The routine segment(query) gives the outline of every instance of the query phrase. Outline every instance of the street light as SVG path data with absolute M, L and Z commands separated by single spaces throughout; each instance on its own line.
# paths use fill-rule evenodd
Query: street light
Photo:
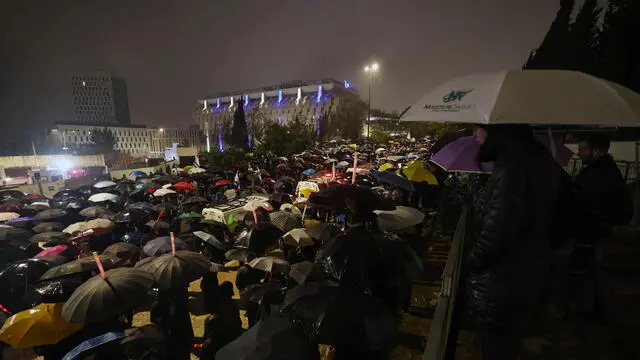
M 371 110 L 371 97 L 373 77 L 374 73 L 377 73 L 379 69 L 379 64 L 375 62 L 364 66 L 364 71 L 369 74 L 368 95 L 368 102 L 367 125 L 367 139 L 371 138 L 370 137 Z

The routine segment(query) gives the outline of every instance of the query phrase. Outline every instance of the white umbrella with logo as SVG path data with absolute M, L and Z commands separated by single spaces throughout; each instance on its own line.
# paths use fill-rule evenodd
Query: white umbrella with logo
M 429 122 L 483 124 L 523 124 L 632 127 L 640 126 L 640 95 L 625 87 L 581 72 L 561 70 L 512 70 L 503 72 L 471 75 L 455 78 L 440 85 L 427 93 L 402 116 L 401 121 L 410 122 Z

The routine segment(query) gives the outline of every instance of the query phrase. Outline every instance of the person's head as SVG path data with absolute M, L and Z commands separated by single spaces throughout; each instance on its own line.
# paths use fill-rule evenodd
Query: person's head
M 609 150 L 610 146 L 610 140 L 606 136 L 599 134 L 594 134 L 580 142 L 578 149 L 578 154 L 582 161 L 587 164 L 600 157 L 607 154 Z
M 221 295 L 230 299 L 232 298 L 234 294 L 234 290 L 232 282 L 226 281 L 221 284 L 220 285 L 220 293 Z
M 474 132 L 474 137 L 480 145 L 477 156 L 478 162 L 490 162 L 494 161 L 507 152 L 509 147 L 514 144 L 528 142 L 533 140 L 533 135 L 529 126 L 524 124 L 502 124 L 498 125 L 478 126 Z

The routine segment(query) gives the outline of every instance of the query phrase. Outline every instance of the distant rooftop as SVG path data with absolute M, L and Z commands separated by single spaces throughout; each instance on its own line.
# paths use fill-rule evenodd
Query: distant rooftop
M 112 128 L 147 128 L 147 125 L 121 124 L 116 123 L 108 124 L 95 124 L 78 122 L 68 121 L 63 121 L 61 122 L 56 122 L 55 125 L 58 126 L 85 126 L 97 128 L 105 128 L 103 127 Z
M 225 97 L 252 93 L 276 91 L 276 90 L 293 88 L 310 86 L 324 84 L 331 84 L 342 88 L 349 89 L 351 88 L 351 84 L 347 81 L 340 81 L 330 78 L 326 78 L 324 79 L 303 81 L 301 80 L 283 82 L 277 85 L 273 85 L 262 87 L 252 88 L 228 92 L 222 92 L 212 95 L 203 97 L 203 99 L 212 99 Z

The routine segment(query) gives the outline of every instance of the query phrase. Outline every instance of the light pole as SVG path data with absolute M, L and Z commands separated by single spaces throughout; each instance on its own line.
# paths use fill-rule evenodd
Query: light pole
M 364 70 L 368 75 L 368 101 L 367 124 L 367 140 L 369 140 L 370 136 L 371 111 L 371 97 L 373 77 L 374 73 L 378 73 L 379 65 L 375 62 L 369 65 L 365 65 Z

